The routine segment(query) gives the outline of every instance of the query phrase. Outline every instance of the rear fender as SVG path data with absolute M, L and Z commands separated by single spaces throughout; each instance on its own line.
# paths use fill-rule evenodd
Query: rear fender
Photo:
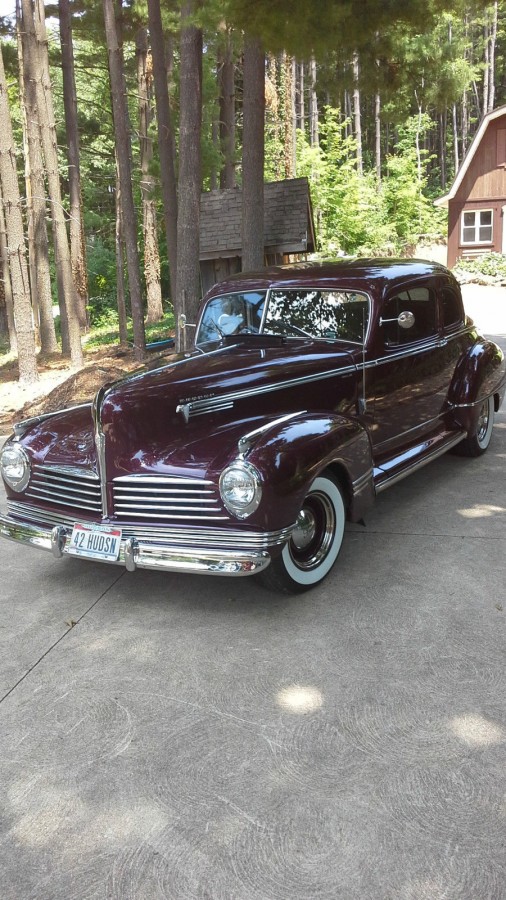
M 501 350 L 494 342 L 483 339 L 478 341 L 461 356 L 457 364 L 449 390 L 448 399 L 452 406 L 461 407 L 468 407 L 483 401 L 493 394 L 497 394 L 501 403 L 504 396 L 506 380 L 506 366 L 504 355 Z
M 316 413 L 301 413 L 261 434 L 244 456 L 263 474 L 264 495 L 260 509 L 267 515 L 284 524 L 291 524 L 295 519 L 310 485 L 317 476 L 326 469 L 330 469 L 341 484 L 347 505 L 348 517 L 353 521 L 359 520 L 374 498 L 371 446 L 368 433 L 358 422 L 336 414 Z

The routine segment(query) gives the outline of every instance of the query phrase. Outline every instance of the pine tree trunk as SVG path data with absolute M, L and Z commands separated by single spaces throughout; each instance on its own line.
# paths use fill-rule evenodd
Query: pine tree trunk
M 276 179 L 280 180 L 283 174 L 279 149 L 280 145 L 280 139 L 281 125 L 279 111 L 280 104 L 279 91 L 278 64 L 275 56 L 271 54 L 268 58 L 269 106 L 272 118 L 273 142 L 275 149 L 275 173 Z
M 297 127 L 305 133 L 305 68 L 304 63 L 300 63 L 297 68 L 298 72 L 297 108 Z
M 374 114 L 375 118 L 375 159 L 376 177 L 379 185 L 381 182 L 381 164 L 382 160 L 381 155 L 381 98 L 378 91 L 375 95 L 375 110 Z
M 223 165 L 220 175 L 220 185 L 221 189 L 234 188 L 236 184 L 235 168 L 236 164 L 235 157 L 235 69 L 230 32 L 227 28 L 224 37 L 225 44 L 221 53 L 219 73 L 220 137 L 220 143 L 223 156 Z
M 446 189 L 446 183 L 447 179 L 446 170 L 446 144 L 447 118 L 446 111 L 445 111 L 439 115 L 439 154 L 440 160 L 441 182 L 441 187 L 443 191 Z
M 465 90 L 462 96 L 462 121 L 461 125 L 462 135 L 462 157 L 463 159 L 467 151 L 468 137 L 468 106 L 467 93 Z
M 79 324 L 77 316 L 77 300 L 75 286 L 73 280 L 70 253 L 59 177 L 55 120 L 50 79 L 47 40 L 44 15 L 44 5 L 42 0 L 37 0 L 35 21 L 32 0 L 22 0 L 22 12 L 23 24 L 27 37 L 27 47 L 30 51 L 29 57 L 35 82 L 41 137 L 51 209 L 57 278 L 61 293 L 61 305 L 65 307 L 68 328 L 69 346 L 71 360 L 73 368 L 81 368 L 83 361 Z
M 16 162 L 2 52 L 0 47 L 0 175 L 1 191 L 5 214 L 9 262 L 13 299 L 14 317 L 17 341 L 19 380 L 26 383 L 32 383 L 38 380 L 35 340 L 32 319 L 28 273 L 19 188 L 17 177 Z
M 12 289 L 9 262 L 3 198 L 2 198 L 0 189 L 0 243 L 1 273 L 6 320 L 10 348 L 12 352 L 17 353 L 17 338 L 14 321 L 14 315 Z
M 242 271 L 257 269 L 264 267 L 264 143 L 265 121 L 265 55 L 259 40 L 246 35 L 244 48 L 243 137 L 242 172 L 243 176 L 242 207 Z
M 152 52 L 157 122 L 158 145 L 166 238 L 170 272 L 171 300 L 175 303 L 176 293 L 177 255 L 177 226 L 178 210 L 174 131 L 169 103 L 168 86 L 168 76 L 165 47 L 160 8 L 160 0 L 148 0 L 150 43 Z
M 32 295 L 37 295 L 40 345 L 42 354 L 50 354 L 58 351 L 53 312 L 49 254 L 49 246 L 46 222 L 46 192 L 36 93 L 35 76 L 29 52 L 34 52 L 34 47 L 27 46 L 27 35 L 23 25 L 19 3 L 16 12 L 17 17 L 18 55 L 20 66 L 20 91 L 24 113 L 23 119 L 26 138 L 25 173 L 29 235 L 30 278 L 32 286 Z
M 309 105 L 310 129 L 310 145 L 314 147 L 319 146 L 319 126 L 318 103 L 316 91 L 316 62 L 313 57 L 310 62 L 310 82 Z
M 132 182 L 131 147 L 128 110 L 121 48 L 118 43 L 113 0 L 103 0 L 104 19 L 108 56 L 115 140 L 121 190 L 121 203 L 132 316 L 134 337 L 134 352 L 137 359 L 143 359 L 145 350 L 145 337 L 139 257 L 137 242 L 137 223 L 133 197 Z
M 285 53 L 283 55 L 284 93 L 285 104 L 284 115 L 284 153 L 285 159 L 284 174 L 285 178 L 293 178 L 295 175 L 295 93 L 294 70 L 294 60 Z
M 358 53 L 354 52 L 353 57 L 353 77 L 354 81 L 353 98 L 353 107 L 354 129 L 356 144 L 357 172 L 362 176 L 363 172 L 362 132 L 361 117 L 359 81 L 360 70 Z
M 36 345 L 40 345 L 40 325 L 39 298 L 37 286 L 36 257 L 36 252 L 34 230 L 34 217 L 32 193 L 30 157 L 28 142 L 28 121 L 23 74 L 23 57 L 19 3 L 16 3 L 16 26 L 19 81 L 19 98 L 22 122 L 23 140 L 22 157 L 24 161 L 24 175 L 26 198 L 26 211 L 25 215 L 28 244 L 28 262 L 32 313 Z
M 116 209 L 115 240 L 116 274 L 117 290 L 117 302 L 119 326 L 119 334 L 120 344 L 124 346 L 128 344 L 127 316 L 126 309 L 124 260 L 125 256 L 125 252 L 122 223 L 121 206 L 121 190 L 117 160 L 116 158 L 116 181 L 115 204 Z
M 492 21 L 490 30 L 489 53 L 489 79 L 488 102 L 487 112 L 491 112 L 494 108 L 495 98 L 495 58 L 497 37 L 498 19 L 498 2 L 495 0 L 492 9 Z
M 190 23 L 196 8 L 195 0 L 184 0 L 181 13 L 180 57 L 180 112 L 178 197 L 179 201 L 177 243 L 178 249 L 177 272 L 177 288 L 175 310 L 177 322 L 181 313 L 185 314 L 191 322 L 195 322 L 200 300 L 200 267 L 199 263 L 200 231 L 201 158 L 202 96 L 202 31 Z M 187 330 L 182 335 L 185 345 L 190 342 Z M 178 344 L 182 341 L 178 328 Z
M 150 169 L 153 153 L 152 142 L 149 131 L 152 115 L 152 97 L 151 93 L 152 73 L 152 60 L 150 54 L 148 58 L 148 38 L 146 28 L 140 28 L 136 36 L 136 44 L 139 108 L 139 131 L 142 205 L 143 214 L 144 267 L 147 301 L 147 323 L 159 322 L 163 317 L 163 310 L 160 277 L 160 262 L 157 231 L 156 206 L 154 197 L 155 181 Z
M 457 105 L 453 102 L 452 109 L 452 120 L 453 134 L 454 156 L 454 165 L 455 173 L 457 173 L 459 166 L 459 152 L 458 135 L 457 112 Z
M 489 110 L 489 95 L 490 73 L 490 62 L 489 55 L 490 49 L 489 30 L 488 23 L 485 23 L 484 28 L 484 58 L 483 81 L 483 114 L 485 115 Z
M 81 332 L 88 328 L 88 286 L 83 215 L 82 207 L 77 101 L 72 35 L 72 24 L 69 0 L 58 0 L 60 27 L 60 40 L 62 56 L 63 91 L 67 148 L 70 209 L 70 242 L 72 271 L 77 294 L 77 311 Z

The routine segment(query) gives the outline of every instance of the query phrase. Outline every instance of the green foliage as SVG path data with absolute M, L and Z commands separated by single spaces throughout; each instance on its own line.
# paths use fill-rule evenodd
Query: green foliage
M 473 259 L 464 258 L 458 259 L 454 270 L 458 272 L 489 276 L 490 277 L 500 279 L 506 279 L 506 255 L 499 253 L 491 252 Z
M 116 271 L 115 253 L 99 238 L 88 243 L 87 250 L 87 259 L 89 294 L 89 303 L 88 307 L 91 324 L 98 326 L 109 323 L 111 314 L 117 316 Z
M 369 172 L 360 175 L 357 169 L 355 139 L 346 135 L 347 121 L 340 121 L 339 110 L 326 107 L 324 120 L 320 125 L 321 142 L 319 147 L 310 147 L 303 133 L 299 132 L 297 154 L 297 174 L 309 178 L 315 211 L 320 250 L 325 254 L 345 253 L 362 255 L 371 253 L 384 254 L 402 252 L 422 235 L 440 234 L 443 226 L 441 211 L 436 209 L 426 193 L 426 179 L 424 166 L 428 163 L 427 154 L 416 150 L 416 134 L 420 138 L 424 128 L 429 127 L 430 122 L 409 121 L 404 129 L 400 130 L 396 154 L 389 155 L 387 166 L 388 174 L 383 183 L 378 185 L 375 173 Z M 418 155 L 422 166 L 419 171 Z
M 444 226 L 446 213 L 434 207 L 427 193 L 427 169 L 432 161 L 430 154 L 420 146 L 425 135 L 434 127 L 429 115 L 411 116 L 400 130 L 395 153 L 388 156 L 386 165 L 387 173 L 384 184 L 384 197 L 388 218 L 394 224 L 398 246 L 416 244 L 421 236 L 440 234 Z

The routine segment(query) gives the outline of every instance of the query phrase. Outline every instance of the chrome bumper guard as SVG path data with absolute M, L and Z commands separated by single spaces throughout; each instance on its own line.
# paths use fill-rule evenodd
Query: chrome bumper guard
M 264 550 L 231 550 L 209 549 L 164 546 L 160 543 L 147 543 L 130 536 L 121 541 L 119 559 L 112 564 L 125 566 L 128 571 L 133 571 L 138 568 L 152 569 L 185 573 L 222 575 L 227 576 L 243 576 L 252 575 L 262 571 L 268 566 L 271 560 L 269 553 Z M 56 525 L 51 528 L 19 521 L 0 515 L 0 536 L 16 542 L 52 552 L 56 558 L 61 558 L 64 554 L 68 554 L 67 543 L 71 535 L 71 529 L 63 525 Z

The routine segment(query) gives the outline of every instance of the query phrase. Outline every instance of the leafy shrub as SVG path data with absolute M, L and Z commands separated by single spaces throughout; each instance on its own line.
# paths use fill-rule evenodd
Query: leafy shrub
M 115 252 L 108 247 L 100 238 L 95 238 L 87 247 L 88 286 L 89 290 L 89 302 L 88 307 L 91 326 L 98 326 L 106 323 L 117 308 L 116 281 L 116 269 Z
M 489 276 L 493 278 L 506 279 L 506 255 L 494 252 L 491 252 L 473 259 L 462 258 L 457 260 L 455 270 L 466 273 Z

